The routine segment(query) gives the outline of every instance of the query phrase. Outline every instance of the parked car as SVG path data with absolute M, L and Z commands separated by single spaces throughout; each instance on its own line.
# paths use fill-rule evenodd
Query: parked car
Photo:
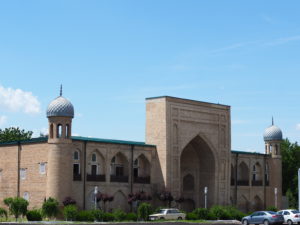
M 162 219 L 173 220 L 178 220 L 185 219 L 186 215 L 185 213 L 181 213 L 178 209 L 174 209 L 170 208 L 172 209 L 160 209 L 158 213 L 149 215 L 149 219 L 152 220 Z
M 284 219 L 284 222 L 288 224 L 288 225 L 292 225 L 294 223 L 299 223 L 300 221 L 300 212 L 298 210 L 292 209 L 283 209 L 285 210 L 281 210 L 277 212 L 278 214 L 283 215 Z
M 283 216 L 272 211 L 257 211 L 250 215 L 242 218 L 242 223 L 243 225 L 256 224 L 262 224 L 266 225 L 273 224 L 280 224 L 284 223 L 284 218 Z

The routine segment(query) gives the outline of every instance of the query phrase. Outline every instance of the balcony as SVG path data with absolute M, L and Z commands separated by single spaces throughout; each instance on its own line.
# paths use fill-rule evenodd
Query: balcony
M 249 180 L 238 180 L 237 183 L 238 186 L 249 186 Z
M 88 174 L 87 173 L 86 180 L 89 181 L 104 182 L 105 182 L 105 175 L 100 175 Z
M 128 181 L 128 176 L 121 176 L 111 175 L 110 178 L 110 182 L 114 182 L 127 183 Z
M 252 186 L 262 186 L 263 184 L 264 183 L 260 180 L 252 180 Z
M 150 176 L 145 176 L 147 177 L 134 177 L 134 183 L 149 184 L 150 184 Z
M 73 181 L 81 181 L 81 174 L 73 174 Z

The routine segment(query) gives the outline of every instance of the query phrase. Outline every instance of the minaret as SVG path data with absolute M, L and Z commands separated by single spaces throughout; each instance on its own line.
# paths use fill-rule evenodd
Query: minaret
M 268 185 L 266 193 L 268 201 L 266 202 L 266 206 L 275 206 L 279 209 L 281 208 L 282 196 L 282 162 L 280 145 L 282 140 L 282 133 L 281 129 L 274 124 L 274 121 L 272 117 L 272 125 L 266 129 L 264 133 L 265 148 L 266 154 L 270 156 L 266 158 L 265 173 L 269 179 L 267 183 L 265 179 L 265 184 L 268 183 Z
M 280 128 L 274 125 L 274 120 L 272 116 L 272 125 L 266 129 L 264 133 L 265 149 L 265 153 L 267 154 L 271 154 L 273 158 L 275 156 L 280 156 L 281 154 L 280 148 L 280 144 L 282 140 L 282 132 Z
M 47 114 L 49 126 L 49 134 L 48 138 L 49 148 L 48 157 L 47 186 L 46 197 L 52 197 L 58 200 L 62 205 L 62 202 L 66 197 L 71 196 L 72 172 L 72 158 L 71 145 L 72 141 L 71 137 L 72 129 L 72 120 L 74 116 L 74 109 L 72 103 L 68 100 L 62 96 L 62 85 L 60 91 L 60 95 L 50 103 L 47 109 Z

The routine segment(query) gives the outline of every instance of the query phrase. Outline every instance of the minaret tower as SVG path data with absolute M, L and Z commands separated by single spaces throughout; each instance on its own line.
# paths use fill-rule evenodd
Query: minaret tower
M 280 128 L 274 125 L 274 120 L 272 116 L 272 125 L 266 129 L 264 133 L 265 149 L 265 153 L 267 154 L 271 154 L 273 158 L 274 157 L 282 155 L 281 154 L 280 148 L 280 144 L 282 140 L 282 132 Z
M 62 96 L 62 85 L 60 91 L 60 95 L 50 103 L 47 109 L 47 114 L 49 126 L 49 131 L 48 142 L 50 146 L 48 153 L 48 157 L 47 186 L 46 197 L 52 197 L 58 200 L 61 204 L 65 197 L 71 196 L 72 172 L 72 156 L 71 147 L 72 141 L 71 137 L 72 125 L 72 120 L 74 116 L 74 109 L 72 103 L 68 100 Z
M 282 133 L 281 129 L 274 124 L 274 121 L 272 117 L 272 125 L 265 129 L 264 135 L 265 147 L 265 152 L 268 157 L 266 157 L 265 168 L 265 184 L 268 185 L 266 193 L 268 201 L 266 203 L 267 206 L 274 206 L 279 209 L 281 208 L 282 196 L 282 162 L 280 144 L 282 140 Z

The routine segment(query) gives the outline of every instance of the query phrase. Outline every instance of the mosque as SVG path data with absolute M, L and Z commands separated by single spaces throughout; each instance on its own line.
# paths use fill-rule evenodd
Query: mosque
M 30 140 L 7 143 L 0 143 L 0 201 L 7 197 L 21 196 L 28 200 L 31 208 L 40 207 L 46 197 L 55 197 L 61 204 L 67 196 L 75 200 L 79 209 L 90 209 L 95 207 L 95 194 L 101 193 L 113 196 L 113 200 L 108 206 L 108 210 L 119 208 L 129 212 L 128 195 L 141 191 L 145 192 L 152 197 L 151 203 L 156 206 L 161 206 L 165 204 L 156 196 L 164 191 L 168 191 L 176 199 L 181 199 L 180 203 L 173 201 L 172 205 L 188 211 L 198 207 L 204 207 L 206 198 L 208 207 L 215 205 L 233 205 L 246 212 L 256 210 L 264 209 L 269 206 L 275 206 L 281 209 L 282 195 L 282 162 L 280 152 L 280 143 L 282 139 L 282 131 L 273 124 L 264 131 L 265 154 L 236 151 L 231 151 L 231 114 L 229 106 L 167 96 L 155 97 L 146 99 L 146 127 L 145 142 L 139 142 L 72 136 L 72 121 L 74 117 L 74 109 L 72 103 L 61 94 L 48 105 L 47 114 L 50 134 L 46 137 L 35 138 Z

